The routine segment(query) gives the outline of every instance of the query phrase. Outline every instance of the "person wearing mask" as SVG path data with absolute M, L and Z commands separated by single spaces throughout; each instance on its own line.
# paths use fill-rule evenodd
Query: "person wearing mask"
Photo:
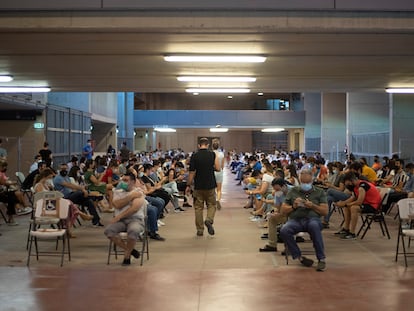
M 322 234 L 322 224 L 320 218 L 328 213 L 328 208 L 326 195 L 323 189 L 316 187 L 312 185 L 313 177 L 313 173 L 311 169 L 304 168 L 299 173 L 300 186 L 292 188 L 287 194 L 285 201 L 282 205 L 281 212 L 288 216 L 288 220 L 283 226 L 280 231 L 280 236 L 285 243 L 293 259 L 298 259 L 301 264 L 307 267 L 311 267 L 315 261 L 302 255 L 295 239 L 295 235 L 300 232 L 308 232 L 312 240 L 318 262 L 316 269 L 318 271 L 324 271 L 326 268 L 324 245 Z
M 111 220 L 110 224 L 106 227 L 104 233 L 115 245 L 124 250 L 124 259 L 122 265 L 128 267 L 131 263 L 131 256 L 137 259 L 140 257 L 140 253 L 134 248 L 137 241 L 140 237 L 140 235 L 145 229 L 145 210 L 147 203 L 145 200 L 145 195 L 135 187 L 136 178 L 133 173 L 128 173 L 123 175 L 118 188 L 115 192 L 113 202 L 115 209 L 114 216 Z M 125 231 L 127 232 L 127 239 L 125 243 L 118 234 Z
M 343 208 L 344 214 L 344 224 L 342 229 L 336 234 L 341 236 L 342 240 L 356 240 L 356 235 L 355 231 L 359 215 L 362 213 L 376 213 L 380 207 L 381 203 L 381 196 L 379 191 L 374 184 L 366 180 L 361 180 L 352 172 L 347 172 L 344 177 L 344 182 L 347 189 L 352 192 L 351 197 L 346 200 L 337 202 L 336 205 Z
M 89 198 L 88 193 L 84 186 L 79 185 L 72 183 L 68 175 L 67 164 L 63 162 L 60 166 L 60 170 L 58 174 L 53 178 L 54 189 L 63 193 L 65 199 L 67 199 L 78 205 L 85 206 L 90 214 L 93 216 L 92 223 L 95 227 L 101 227 L 104 225 L 100 222 L 100 218 L 98 214 L 94 205 L 93 201 Z

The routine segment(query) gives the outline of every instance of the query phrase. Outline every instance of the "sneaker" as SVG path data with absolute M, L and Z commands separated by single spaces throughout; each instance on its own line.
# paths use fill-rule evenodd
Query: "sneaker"
M 254 222 L 258 222 L 262 220 L 262 217 L 258 216 L 254 216 L 250 218 L 250 221 Z
M 214 235 L 215 234 L 215 230 L 214 229 L 211 221 L 207 220 L 206 219 L 204 223 L 207 228 L 208 232 L 210 235 Z
M 158 227 L 159 226 L 165 226 L 165 223 L 163 221 L 159 220 L 157 220 Z
M 94 227 L 103 227 L 104 226 L 99 220 L 98 222 L 93 224 Z
M 129 266 L 131 264 L 131 260 L 129 257 L 127 260 L 125 257 L 122 263 L 122 266 Z
M 348 232 L 348 233 L 342 236 L 341 239 L 342 240 L 356 240 L 357 236 L 356 238 L 356 234 Z
M 31 213 L 33 209 L 30 207 L 23 207 L 23 208 L 16 210 L 16 215 L 19 216 L 29 214 Z
M 165 238 L 161 237 L 158 233 L 149 233 L 150 240 L 151 239 L 159 241 L 165 241 Z
M 19 225 L 18 222 L 17 222 L 13 219 L 14 220 L 9 220 L 7 223 L 8 226 L 15 226 Z
M 259 248 L 259 252 L 277 252 L 277 248 L 272 246 L 266 245 L 262 248 Z
M 318 261 L 318 262 L 317 266 L 316 271 L 321 271 L 321 272 L 326 270 L 326 262 L 324 261 Z
M 349 230 L 345 229 L 341 229 L 340 231 L 334 233 L 334 235 L 345 235 L 349 233 Z
M 220 201 L 216 201 L 216 206 L 217 210 L 221 210 L 222 207 L 221 206 Z
M 131 255 L 135 258 L 138 259 L 140 256 L 139 250 L 138 252 L 136 249 L 134 249 L 131 251 Z
M 314 262 L 313 260 L 303 256 L 300 259 L 300 263 L 305 266 L 307 267 L 311 267 L 312 266 Z
M 176 208 L 173 210 L 177 213 L 184 212 L 185 210 L 180 207 Z
M 192 205 L 186 202 L 184 202 L 183 205 L 183 207 L 187 207 L 188 208 L 192 207 Z

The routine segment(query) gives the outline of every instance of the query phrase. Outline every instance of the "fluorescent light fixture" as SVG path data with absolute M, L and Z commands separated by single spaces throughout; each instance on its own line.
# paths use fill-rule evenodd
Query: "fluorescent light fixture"
M 190 88 L 185 90 L 188 93 L 225 93 L 229 94 L 234 93 L 249 93 L 250 91 L 250 89 L 240 88 Z
M 200 94 L 196 92 L 192 94 L 195 96 L 198 96 Z
M 262 92 L 257 93 L 258 96 L 263 96 L 265 94 Z
M 233 99 L 233 96 L 232 95 L 228 95 L 227 98 L 229 99 Z
M 50 92 L 51 90 L 51 88 L 47 87 L 0 87 L 0 93 L 33 93 L 46 92 Z
M 214 128 L 210 128 L 210 130 L 209 128 L 210 132 L 228 132 L 229 129 L 227 128 L 218 127 Z
M 178 75 L 177 80 L 183 82 L 255 82 L 256 78 L 255 77 L 231 76 L 179 76 Z
M 176 132 L 176 129 L 170 128 L 164 127 L 166 128 L 154 128 L 155 131 L 160 132 Z
M 216 62 L 237 63 L 261 63 L 266 61 L 266 57 L 262 56 L 252 55 L 170 55 L 168 56 L 164 56 L 164 60 L 168 62 Z
M 0 82 L 9 82 L 13 80 L 13 77 L 8 75 L 0 75 Z
M 266 133 L 271 133 L 284 131 L 284 128 L 265 128 L 260 131 Z
M 388 93 L 394 93 L 409 94 L 413 94 L 414 92 L 414 88 L 387 88 L 386 91 Z

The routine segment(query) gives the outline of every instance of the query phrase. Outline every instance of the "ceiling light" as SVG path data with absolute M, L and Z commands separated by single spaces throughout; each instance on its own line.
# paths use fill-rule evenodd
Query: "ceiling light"
M 229 129 L 227 128 L 215 127 L 217 128 L 210 128 L 210 132 L 228 132 Z
M 266 133 L 271 133 L 284 131 L 284 128 L 265 128 L 260 131 Z
M 266 61 L 266 57 L 254 55 L 170 55 L 168 56 L 164 56 L 164 60 L 168 62 L 216 62 L 237 63 L 261 63 Z
M 189 88 L 191 89 L 186 89 L 186 92 L 189 93 L 249 93 L 251 89 L 239 88 L 194 88 Z
M 170 128 L 164 127 L 166 128 L 154 128 L 155 131 L 160 132 L 176 132 L 176 129 Z
M 177 80 L 183 82 L 255 82 L 257 78 L 253 77 L 233 76 L 179 76 L 178 75 Z
M 388 93 L 396 93 L 409 94 L 413 94 L 414 92 L 414 88 L 387 88 L 386 91 Z
M 0 75 L 0 82 L 9 82 L 13 80 L 13 77 L 8 75 Z
M 226 97 L 229 99 L 233 99 L 233 96 L 230 95 Z
M 193 93 L 194 96 L 198 96 L 200 94 L 196 92 Z
M 52 90 L 48 87 L 0 87 L 0 93 L 32 93 L 45 92 L 49 92 Z
M 263 96 L 265 94 L 262 92 L 257 93 L 258 96 Z

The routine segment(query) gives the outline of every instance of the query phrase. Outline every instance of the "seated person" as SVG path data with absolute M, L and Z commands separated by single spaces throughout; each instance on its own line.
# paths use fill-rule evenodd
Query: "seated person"
M 7 212 L 8 218 L 7 222 L 10 226 L 19 224 L 14 220 L 14 215 L 23 215 L 28 214 L 32 212 L 32 207 L 24 207 L 25 203 L 24 199 L 23 192 L 17 190 L 17 182 L 10 180 L 6 174 L 8 164 L 6 161 L 0 160 L 0 202 L 7 203 Z
M 250 195 L 255 195 L 253 199 L 254 203 L 253 202 L 255 211 L 252 214 L 259 217 L 264 216 L 265 212 L 264 210 L 262 198 L 267 198 L 268 195 L 272 193 L 273 189 L 271 184 L 274 178 L 273 175 L 273 168 L 269 162 L 265 162 L 263 167 L 265 172 L 260 175 L 262 180 L 260 186 L 260 187 L 250 191 L 246 189 L 246 193 Z
M 112 184 L 107 184 L 103 182 L 97 177 L 95 175 L 95 161 L 91 160 L 87 160 L 85 163 L 85 168 L 84 179 L 88 189 L 91 192 L 95 191 L 103 195 L 107 195 L 109 204 L 109 206 L 103 206 L 103 212 L 113 212 L 114 210 L 112 206 L 112 202 L 113 194 L 112 190 L 113 188 Z
M 69 200 L 76 204 L 86 207 L 88 211 L 93 217 L 92 221 L 93 225 L 98 227 L 103 226 L 100 221 L 100 218 L 97 212 L 93 202 L 89 197 L 88 191 L 83 186 L 72 183 L 69 176 L 68 177 L 67 164 L 63 162 L 60 166 L 60 170 L 58 174 L 53 178 L 53 183 L 56 191 L 59 191 L 63 193 L 65 199 Z
M 281 178 L 275 178 L 272 182 L 272 186 L 274 190 L 274 208 L 273 212 L 268 217 L 268 234 L 266 235 L 268 238 L 268 243 L 264 247 L 259 249 L 260 252 L 277 252 L 277 243 L 278 239 L 277 234 L 277 227 L 282 224 L 286 221 L 286 216 L 280 212 L 281 206 L 284 201 L 289 189 L 287 184 L 285 180 Z
M 391 188 L 388 196 L 387 201 L 383 208 L 383 212 L 387 212 L 392 204 L 399 201 L 401 199 L 407 198 L 407 195 L 410 189 L 405 189 L 405 186 L 410 178 L 408 174 L 404 170 L 404 161 L 401 159 L 396 159 L 394 163 L 394 170 L 395 174 L 392 181 L 392 185 L 384 185 L 385 188 Z
M 379 210 L 381 203 L 381 196 L 379 191 L 374 184 L 368 181 L 359 179 L 354 173 L 350 172 L 345 174 L 344 179 L 345 186 L 352 191 L 351 197 L 343 201 L 338 201 L 336 205 L 343 208 L 345 220 L 343 228 L 335 234 L 340 235 L 342 240 L 352 240 L 356 239 L 355 230 L 360 213 L 374 213 Z
M 122 178 L 119 189 L 115 190 L 115 195 L 113 203 L 115 208 L 115 212 L 110 224 L 105 229 L 104 234 L 117 246 L 124 250 L 124 259 L 122 265 L 127 266 L 131 264 L 131 255 L 135 258 L 139 258 L 140 254 L 135 248 L 136 241 L 140 238 L 140 234 L 145 230 L 145 213 L 146 203 L 144 194 L 135 188 L 135 176 L 131 173 L 127 173 Z M 126 242 L 123 241 L 118 234 L 127 231 L 128 236 Z
M 328 211 L 327 201 L 325 191 L 312 185 L 313 177 L 313 172 L 309 169 L 305 168 L 300 171 L 299 179 L 301 186 L 292 188 L 287 194 L 285 201 L 282 205 L 281 212 L 288 216 L 288 221 L 282 227 L 280 231 L 280 236 L 285 243 L 293 259 L 298 259 L 302 265 L 309 267 L 313 265 L 313 260 L 302 255 L 295 239 L 295 235 L 300 232 L 308 232 L 312 240 L 318 262 L 317 271 L 324 271 L 326 267 L 325 259 L 324 246 L 321 230 L 322 230 L 322 225 L 320 217 L 326 215 Z

